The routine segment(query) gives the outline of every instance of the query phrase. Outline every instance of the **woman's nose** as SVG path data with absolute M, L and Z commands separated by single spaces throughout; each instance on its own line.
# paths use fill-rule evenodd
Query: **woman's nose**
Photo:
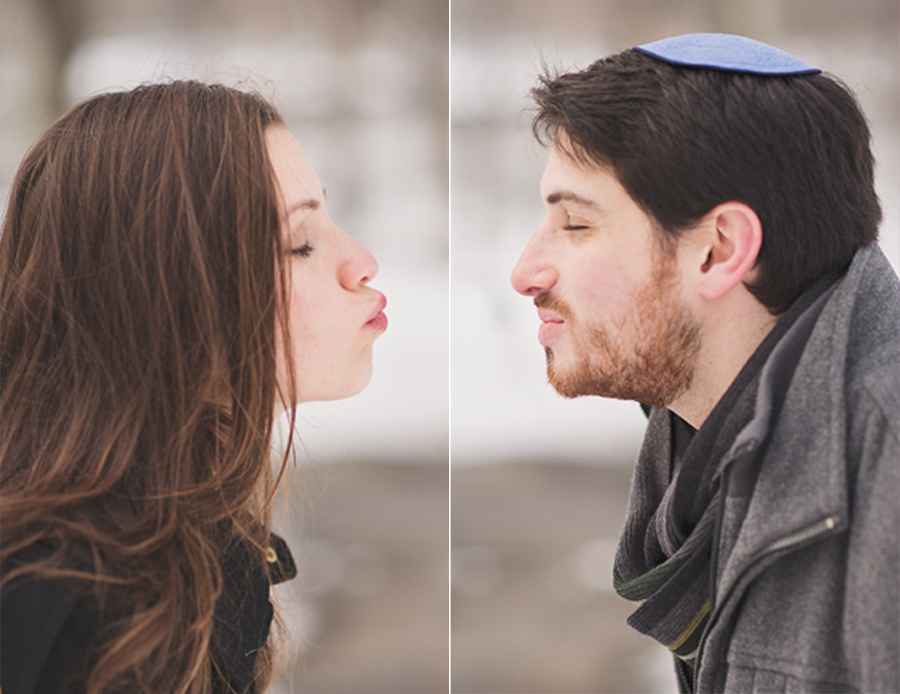
M 375 277 L 378 271 L 378 264 L 374 256 L 365 246 L 342 230 L 340 232 L 343 236 L 344 245 L 343 258 L 339 270 L 339 279 L 342 286 L 346 289 L 353 289 L 360 285 L 365 285 Z

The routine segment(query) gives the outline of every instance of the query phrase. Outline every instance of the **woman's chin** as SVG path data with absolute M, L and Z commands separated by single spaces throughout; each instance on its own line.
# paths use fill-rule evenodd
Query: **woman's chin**
M 345 379 L 338 383 L 334 381 L 322 384 L 317 388 L 308 390 L 304 393 L 302 385 L 298 387 L 298 399 L 291 407 L 279 399 L 275 412 L 276 417 L 295 406 L 305 403 L 331 401 L 346 399 L 361 393 L 368 385 L 371 380 L 373 371 L 370 361 L 366 367 L 353 377 Z

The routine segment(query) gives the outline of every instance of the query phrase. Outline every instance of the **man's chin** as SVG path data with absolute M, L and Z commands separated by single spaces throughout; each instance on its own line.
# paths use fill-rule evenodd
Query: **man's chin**
M 547 372 L 548 382 L 561 396 L 571 399 L 584 396 L 596 396 L 614 399 L 639 402 L 658 407 L 666 407 L 675 395 L 683 391 L 689 380 L 675 383 L 668 379 L 666 374 L 660 373 L 653 375 L 642 372 L 636 368 L 620 368 L 612 374 L 585 360 L 577 364 L 567 364 L 556 358 L 551 351 L 547 350 Z
M 596 380 L 597 373 L 588 375 L 589 368 L 584 364 L 577 365 L 567 364 L 561 359 L 549 347 L 545 349 L 547 364 L 547 376 L 549 384 L 562 396 L 568 398 L 574 398 L 587 395 L 605 395 L 605 392 L 597 392 L 599 385 Z
M 570 379 L 568 376 L 568 372 L 565 367 L 561 366 L 559 358 L 552 348 L 548 346 L 545 351 L 547 374 L 547 379 L 550 385 L 561 395 L 568 398 L 573 398 L 581 395 L 583 393 L 573 392 L 570 386 Z

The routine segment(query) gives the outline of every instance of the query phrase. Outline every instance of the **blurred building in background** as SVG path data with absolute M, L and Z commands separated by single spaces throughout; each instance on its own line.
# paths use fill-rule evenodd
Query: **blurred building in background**
M 301 569 L 300 578 L 277 589 L 291 643 L 287 650 L 287 670 L 274 692 L 447 692 L 448 601 L 448 1 L 444 0 L 3 0 L 0 6 L 0 193 L 5 203 L 14 172 L 28 147 L 60 112 L 82 98 L 103 91 L 127 89 L 143 82 L 190 77 L 259 91 L 277 105 L 327 188 L 330 217 L 373 251 L 381 266 L 373 285 L 387 294 L 390 327 L 375 345 L 373 381 L 363 394 L 347 401 L 301 405 L 297 464 L 289 479 L 290 503 L 280 515 L 279 530 L 290 539 Z
M 602 56 L 671 35 L 706 31 L 742 34 L 773 44 L 840 77 L 856 92 L 870 121 L 878 163 L 877 186 L 883 207 L 882 246 L 896 268 L 900 268 L 900 26 L 897 0 L 506 0 L 453 0 L 451 16 L 451 273 L 452 631 L 451 690 L 459 694 L 483 692 L 675 692 L 672 666 L 663 650 L 624 625 L 631 606 L 615 596 L 610 585 L 612 554 L 623 521 L 630 474 L 646 423 L 636 404 L 595 398 L 563 400 L 546 383 L 544 354 L 536 338 L 538 322 L 532 302 L 512 291 L 508 277 L 527 240 L 545 214 L 537 188 L 547 155 L 532 139 L 527 96 L 543 66 L 563 71 L 584 68 Z

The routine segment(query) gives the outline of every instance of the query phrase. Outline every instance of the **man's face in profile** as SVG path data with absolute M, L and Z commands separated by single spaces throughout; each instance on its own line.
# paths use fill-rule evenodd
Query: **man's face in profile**
M 563 396 L 598 395 L 665 406 L 690 386 L 699 347 L 699 327 L 681 297 L 676 251 L 663 252 L 651 219 L 640 209 L 609 170 L 576 162 L 554 144 L 540 186 L 547 214 L 527 245 L 512 274 L 513 287 L 522 294 L 534 297 L 540 319 L 539 340 L 547 352 L 548 379 Z

